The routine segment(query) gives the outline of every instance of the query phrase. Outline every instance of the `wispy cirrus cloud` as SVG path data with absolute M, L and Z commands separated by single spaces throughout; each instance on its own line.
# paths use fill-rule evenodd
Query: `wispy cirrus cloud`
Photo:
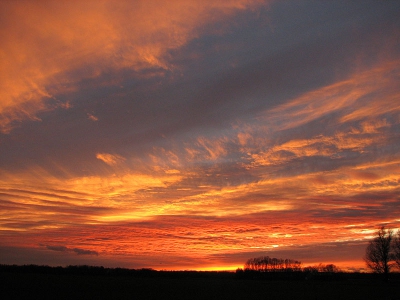
M 166 56 L 168 50 L 180 47 L 195 37 L 204 25 L 232 15 L 236 12 L 259 4 L 263 1 L 239 1 L 233 0 L 222 4 L 209 1 L 178 1 L 161 4 L 156 1 L 140 1 L 134 4 L 129 1 L 92 3 L 47 2 L 45 6 L 30 2 L 10 3 L 2 3 L 2 16 L 3 24 L 1 30 L 3 54 L 1 60 L 0 126 L 3 133 L 10 132 L 16 122 L 27 120 L 39 120 L 37 113 L 65 106 L 64 95 L 76 90 L 82 80 L 91 80 L 106 72 L 124 69 L 138 71 L 155 69 L 166 70 L 173 68 Z M 103 83 L 107 85 L 119 84 L 120 79 L 116 78 L 112 83 Z
M 98 153 L 97 155 L 96 153 L 96 158 L 104 162 L 109 165 L 115 165 L 119 163 L 121 163 L 125 161 L 125 158 L 119 155 L 115 155 L 106 153 Z

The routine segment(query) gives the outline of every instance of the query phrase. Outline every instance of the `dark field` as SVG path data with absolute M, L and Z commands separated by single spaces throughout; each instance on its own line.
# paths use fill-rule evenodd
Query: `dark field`
M 238 279 L 234 273 L 187 273 L 183 272 L 177 273 L 150 274 L 143 276 L 122 275 L 67 274 L 27 272 L 15 272 L 1 271 L 0 276 L 0 299 L 396 299 L 400 300 L 400 280 L 396 278 L 388 282 L 384 282 L 378 279 L 366 276 L 343 278 L 339 280 L 325 280 L 318 279 L 296 280 Z

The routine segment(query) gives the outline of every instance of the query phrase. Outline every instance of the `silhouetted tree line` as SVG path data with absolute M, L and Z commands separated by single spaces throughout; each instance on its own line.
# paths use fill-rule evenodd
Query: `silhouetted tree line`
M 333 264 L 329 264 L 325 265 L 324 264 L 320 264 L 316 266 L 308 266 L 303 268 L 301 262 L 296 260 L 291 259 L 271 258 L 268 256 L 260 256 L 262 257 L 251 258 L 247 260 L 244 266 L 244 271 L 274 272 L 292 272 L 325 273 L 337 273 L 341 271 L 338 267 Z
M 65 267 L 59 266 L 55 267 L 44 265 L 36 265 L 32 264 L 28 265 L 8 265 L 0 264 L 0 272 L 9 272 L 28 273 L 51 274 L 86 275 L 120 275 L 124 276 L 129 275 L 143 276 L 150 275 L 156 272 L 158 272 L 152 269 L 137 269 L 115 268 L 105 268 L 102 266 L 76 265 L 72 265 Z
M 239 278 L 252 278 L 275 279 L 308 279 L 317 277 L 321 279 L 331 279 L 334 274 L 336 279 L 340 277 L 338 274 L 343 273 L 338 267 L 333 264 L 321 264 L 313 266 L 302 267 L 302 263 L 300 261 L 292 259 L 272 258 L 268 256 L 261 256 L 259 257 L 251 258 L 247 260 L 244 266 L 244 269 L 236 269 L 236 276 Z
M 303 272 L 316 273 L 337 273 L 341 272 L 340 268 L 333 264 L 320 264 L 316 266 L 308 266 L 303 268 L 302 270 Z
M 43 265 L 10 265 L 0 264 L 0 272 L 15 273 L 47 274 L 57 275 L 102 276 L 140 277 L 153 278 L 158 278 L 162 277 L 169 278 L 211 278 L 216 277 L 220 278 L 222 277 L 233 278 L 234 276 L 233 272 L 221 271 L 178 271 L 156 270 L 149 268 L 134 269 L 122 268 L 106 268 L 102 266 L 76 265 L 72 265 L 65 267 L 59 266 L 55 267 Z
M 296 260 L 289 259 L 271 258 L 268 256 L 260 256 L 262 257 L 251 258 L 246 261 L 244 268 L 245 270 L 249 270 L 265 272 L 284 272 L 301 271 L 301 262 Z

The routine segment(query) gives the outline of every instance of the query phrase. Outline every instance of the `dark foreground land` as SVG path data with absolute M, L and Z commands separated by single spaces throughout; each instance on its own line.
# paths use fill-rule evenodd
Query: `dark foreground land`
M 137 271 L 129 270 L 85 269 L 80 267 L 72 268 L 43 268 L 38 267 L 24 268 L 16 268 L 1 266 L 0 271 L 0 299 L 364 299 L 400 300 L 400 281 L 399 274 L 393 274 L 391 280 L 385 282 L 372 274 L 343 274 L 310 276 L 288 277 L 251 278 L 240 276 L 234 273 L 220 272 L 159 272 L 148 270 L 141 270 Z

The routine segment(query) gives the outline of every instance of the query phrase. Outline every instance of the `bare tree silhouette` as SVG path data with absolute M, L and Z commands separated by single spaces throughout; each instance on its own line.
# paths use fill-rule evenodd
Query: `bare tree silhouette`
M 382 226 L 378 232 L 376 237 L 371 241 L 369 243 L 366 250 L 365 261 L 368 267 L 375 272 L 378 273 L 384 274 L 385 280 L 388 280 L 388 276 L 391 268 L 394 265 L 389 262 L 392 260 L 393 256 L 391 252 L 391 246 L 393 238 L 393 231 Z
M 400 230 L 398 230 L 393 240 L 393 257 L 397 265 L 397 267 L 400 271 Z

